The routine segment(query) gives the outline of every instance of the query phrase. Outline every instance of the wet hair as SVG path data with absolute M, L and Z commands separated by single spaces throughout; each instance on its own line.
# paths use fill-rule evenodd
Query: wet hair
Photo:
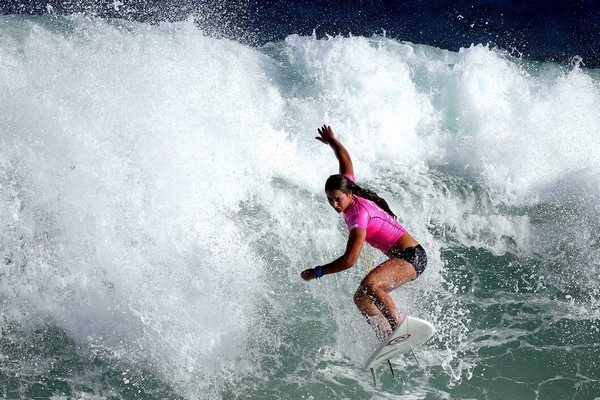
M 325 191 L 334 190 L 339 190 L 346 194 L 352 193 L 362 198 L 373 201 L 378 206 L 395 219 L 398 218 L 391 210 L 387 202 L 373 191 L 369 189 L 361 187 L 345 176 L 340 174 L 332 175 L 327 179 L 325 185 Z

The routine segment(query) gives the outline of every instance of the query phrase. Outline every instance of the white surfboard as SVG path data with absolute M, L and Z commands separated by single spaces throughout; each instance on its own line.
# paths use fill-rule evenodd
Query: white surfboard
M 397 327 L 390 337 L 376 349 L 366 362 L 365 368 L 370 369 L 373 374 L 373 378 L 375 377 L 373 368 L 382 363 L 413 349 L 415 347 L 424 343 L 433 336 L 434 328 L 432 324 L 427 321 L 414 317 L 406 316 L 401 325 Z

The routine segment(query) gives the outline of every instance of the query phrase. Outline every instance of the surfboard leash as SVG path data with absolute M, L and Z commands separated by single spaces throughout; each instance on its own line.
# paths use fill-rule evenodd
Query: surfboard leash
M 366 255 L 367 251 L 364 247 L 361 254 L 361 256 L 367 272 L 367 273 L 371 271 L 372 270 L 375 259 L 375 254 L 376 256 L 375 250 L 372 248 L 369 256 Z

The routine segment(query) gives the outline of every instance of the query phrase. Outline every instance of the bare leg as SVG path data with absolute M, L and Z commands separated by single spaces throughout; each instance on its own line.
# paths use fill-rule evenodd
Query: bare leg
M 380 322 L 388 321 L 392 331 L 402 322 L 396 306 L 394 302 L 388 293 L 393 290 L 401 286 L 405 283 L 416 278 L 416 272 L 412 265 L 404 260 L 396 258 L 390 258 L 371 271 L 362 281 L 354 296 L 355 303 L 361 312 L 367 317 L 368 321 L 374 319 L 369 317 L 378 317 Z
M 386 332 L 390 331 L 391 329 L 387 320 L 379 309 L 374 304 L 372 300 L 361 290 L 357 290 L 354 297 L 355 303 L 375 333 L 378 339 L 383 340 L 386 336 Z

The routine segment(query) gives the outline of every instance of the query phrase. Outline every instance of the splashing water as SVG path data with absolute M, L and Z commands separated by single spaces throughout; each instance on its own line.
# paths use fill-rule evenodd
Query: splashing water
M 0 250 L 0 300 L 3 310 L 0 343 L 0 388 L 6 398 L 50 396 L 141 398 L 235 398 L 260 395 L 266 398 L 395 398 L 399 393 L 409 398 L 503 398 L 508 394 L 521 398 L 592 397 L 600 392 L 598 358 L 600 191 L 600 75 L 597 70 L 520 61 L 483 45 L 454 53 L 379 37 L 333 37 L 323 40 L 295 35 L 257 49 L 205 35 L 190 22 L 154 25 L 73 17 L 0 17 Z M 431 320 L 437 336 L 420 350 L 423 370 L 404 357 L 396 360 L 403 374 L 400 381 L 382 374 L 380 388 L 373 388 L 362 365 L 376 341 L 352 303 L 352 295 L 365 271 L 362 266 L 307 284 L 298 277 L 302 269 L 334 259 L 344 250 L 346 232 L 342 222 L 325 201 L 321 186 L 337 166 L 331 151 L 312 138 L 322 122 L 332 125 L 352 155 L 359 182 L 378 191 L 428 252 L 430 263 L 425 275 L 392 294 L 402 311 Z

